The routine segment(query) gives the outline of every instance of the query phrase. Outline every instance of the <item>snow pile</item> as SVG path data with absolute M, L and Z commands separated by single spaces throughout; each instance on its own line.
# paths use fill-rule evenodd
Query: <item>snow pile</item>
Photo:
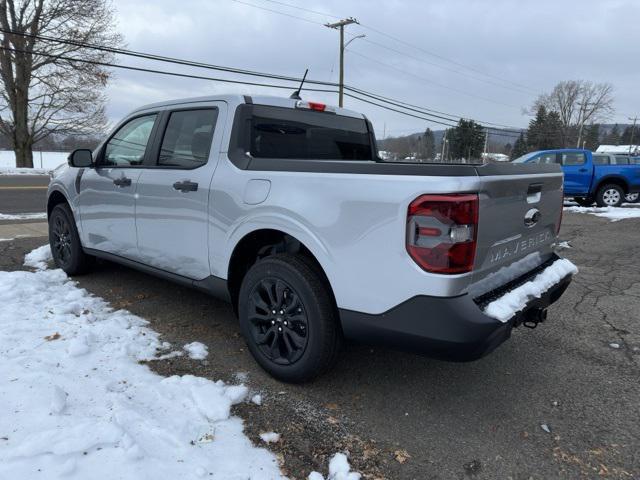
M 351 472 L 346 454 L 338 453 L 330 460 L 329 467 L 329 474 L 326 480 L 360 480 L 361 476 L 359 473 Z M 317 472 L 313 472 L 308 476 L 308 480 L 325 480 L 325 477 L 321 474 Z
M 15 154 L 13 150 L 0 150 L 0 175 L 40 175 L 47 174 L 61 164 L 67 163 L 67 158 L 70 152 L 47 152 L 33 151 L 33 161 L 34 167 L 41 167 L 39 168 L 16 168 Z
M 485 314 L 502 322 L 506 322 L 510 319 L 518 312 L 522 310 L 531 299 L 535 298 L 539 298 L 548 290 L 559 282 L 568 275 L 576 274 L 578 271 L 577 267 L 567 259 L 559 259 L 541 272 L 532 280 L 510 291 L 496 300 L 488 304 L 484 310 Z
M 208 354 L 208 350 L 207 346 L 199 342 L 194 342 L 184 345 L 183 349 L 187 352 L 189 358 L 196 360 L 203 360 L 207 358 Z
M 598 217 L 608 218 L 612 221 L 616 221 L 633 218 L 640 218 L 640 205 L 636 204 L 626 204 L 622 207 L 583 207 L 577 206 L 565 207 L 563 210 L 576 213 L 585 213 L 592 214 Z
M 53 259 L 51 249 L 48 243 L 33 250 L 25 256 L 24 265 L 33 268 L 37 270 L 45 270 L 47 267 L 47 263 Z
M 266 443 L 274 443 L 279 441 L 280 439 L 280 434 L 279 434 L 275 432 L 267 432 L 263 433 L 260 433 L 260 439 Z
M 157 333 L 149 329 L 146 321 L 124 310 L 114 311 L 107 303 L 79 288 L 60 270 L 8 272 L 0 271 L 0 381 L 0 477 L 25 480 L 63 477 L 81 479 L 128 479 L 151 478 L 269 479 L 282 478 L 275 457 L 265 449 L 255 448 L 244 434 L 241 419 L 230 416 L 231 406 L 247 397 L 245 386 L 230 386 L 189 375 L 162 378 L 137 361 L 153 358 L 161 345 Z M 42 247 L 28 255 L 29 263 L 43 261 L 46 248 Z
M 23 220 L 42 219 L 46 219 L 48 215 L 44 212 L 39 212 L 37 213 L 28 213 L 10 214 L 6 214 L 0 213 L 0 220 Z

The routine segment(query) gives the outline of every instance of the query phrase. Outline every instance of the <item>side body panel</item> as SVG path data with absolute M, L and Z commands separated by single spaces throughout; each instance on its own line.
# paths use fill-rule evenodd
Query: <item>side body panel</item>
M 195 280 L 202 280 L 210 275 L 209 256 L 209 208 L 215 207 L 210 201 L 210 186 L 217 164 L 219 149 L 225 129 L 226 107 L 225 102 L 208 102 L 199 104 L 197 108 L 218 107 L 218 120 L 215 127 L 212 146 L 207 163 L 195 169 L 161 168 L 150 168 L 143 170 L 139 180 L 136 195 L 136 224 L 140 261 L 148 265 Z M 173 185 L 182 182 L 197 183 L 197 189 L 193 191 L 180 191 L 175 189 Z M 159 132 L 153 154 L 157 154 L 157 145 L 162 139 L 162 132 Z M 175 105 L 170 109 L 184 109 L 186 105 Z
M 582 165 L 562 165 L 562 169 L 564 174 L 564 190 L 567 195 L 584 195 L 589 193 L 592 185 L 594 169 L 591 152 L 586 150 L 562 150 L 558 152 L 561 159 L 563 153 L 570 154 L 583 154 L 586 162 Z

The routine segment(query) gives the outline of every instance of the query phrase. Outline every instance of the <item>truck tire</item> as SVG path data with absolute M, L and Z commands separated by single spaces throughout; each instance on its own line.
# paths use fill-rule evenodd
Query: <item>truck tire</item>
M 617 207 L 621 206 L 624 200 L 625 194 L 623 190 L 619 185 L 613 184 L 605 184 L 599 188 L 596 197 L 596 202 L 599 207 Z
M 239 294 L 238 307 L 240 325 L 248 347 L 260 366 L 275 378 L 285 382 L 297 383 L 308 381 L 325 372 L 333 365 L 340 347 L 342 335 L 334 303 L 325 280 L 314 263 L 302 255 L 278 254 L 261 259 L 249 269 L 242 282 Z
M 629 203 L 638 203 L 638 202 L 640 199 L 640 193 L 630 193 L 625 196 L 625 201 Z
M 94 262 L 94 257 L 87 255 L 83 250 L 79 237 L 73 214 L 69 206 L 65 202 L 55 206 L 49 216 L 49 242 L 53 258 L 55 265 L 69 275 L 75 275 L 84 273 L 90 269 Z

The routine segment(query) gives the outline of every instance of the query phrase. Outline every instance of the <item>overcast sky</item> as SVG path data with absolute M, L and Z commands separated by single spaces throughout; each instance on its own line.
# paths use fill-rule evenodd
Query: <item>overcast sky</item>
M 402 1 L 328 0 L 320 1 L 216 0 L 116 0 L 118 27 L 129 49 L 246 69 L 300 76 L 308 66 L 310 79 L 338 81 L 338 32 L 321 24 L 352 15 L 362 24 L 345 27 L 348 35 L 367 35 L 352 42 L 345 55 L 345 83 L 398 100 L 468 118 L 519 127 L 526 126 L 530 118 L 522 113 L 540 92 L 549 91 L 559 80 L 578 79 L 613 83 L 616 113 L 611 120 L 626 124 L 627 117 L 640 112 L 640 72 L 638 28 L 640 0 L 492 0 Z M 168 99 L 228 92 L 289 95 L 291 91 L 251 87 L 117 70 L 108 90 L 110 119 L 116 120 L 141 104 Z M 344 106 L 365 113 L 374 123 L 378 137 L 410 133 L 440 126 L 384 110 L 347 98 Z M 119 57 L 119 63 L 219 77 L 239 78 L 228 74 Z M 337 104 L 337 95 L 309 92 L 302 97 Z M 281 3 L 296 5 L 303 9 L 290 8 Z M 321 16 L 301 9 L 323 12 Z

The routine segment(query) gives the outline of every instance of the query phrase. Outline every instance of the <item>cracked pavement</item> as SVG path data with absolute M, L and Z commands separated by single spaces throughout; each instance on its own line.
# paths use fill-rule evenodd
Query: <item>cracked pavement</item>
M 560 237 L 573 247 L 560 251 L 581 269 L 564 296 L 550 309 L 548 321 L 534 330 L 518 328 L 509 340 L 486 358 L 472 363 L 447 363 L 390 350 L 350 344 L 345 349 L 335 369 L 312 384 L 294 386 L 279 383 L 262 372 L 249 355 L 230 307 L 205 295 L 117 265 L 102 263 L 93 273 L 77 278 L 81 286 L 111 302 L 117 308 L 125 308 L 149 320 L 164 339 L 177 346 L 196 340 L 208 345 L 210 354 L 206 362 L 178 358 L 150 363 L 151 368 L 163 374 L 194 374 L 232 382 L 243 381 L 254 391 L 263 394 L 263 406 L 246 403 L 236 409 L 253 441 L 259 444 L 258 433 L 273 430 L 283 435 L 280 443 L 268 445 L 281 459 L 283 471 L 293 478 L 305 478 L 310 470 L 322 468 L 331 454 L 348 449 L 351 463 L 367 478 L 408 479 L 459 479 L 640 478 L 640 240 L 640 219 L 615 222 L 589 215 L 566 212 Z M 21 254 L 46 242 L 43 238 L 0 243 L 0 269 L 21 268 Z

